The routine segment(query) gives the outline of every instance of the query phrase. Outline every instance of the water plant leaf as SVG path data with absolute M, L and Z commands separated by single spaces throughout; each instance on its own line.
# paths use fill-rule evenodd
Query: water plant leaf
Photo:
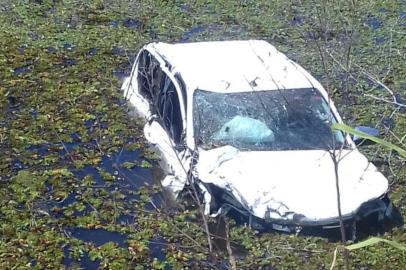
M 370 140 L 383 146 L 390 150 L 393 150 L 399 153 L 402 157 L 406 158 L 406 150 L 385 140 L 370 135 L 363 132 L 358 131 L 347 125 L 340 123 L 335 123 L 330 127 L 335 130 L 339 130 L 348 133 L 352 135 L 355 135 L 362 138 Z
M 358 243 L 352 244 L 348 246 L 346 246 L 346 249 L 351 250 L 355 250 L 374 245 L 382 242 L 388 244 L 393 247 L 400 250 L 405 251 L 406 251 L 406 245 L 402 243 L 398 243 L 398 242 L 381 238 L 377 237 L 373 237 Z

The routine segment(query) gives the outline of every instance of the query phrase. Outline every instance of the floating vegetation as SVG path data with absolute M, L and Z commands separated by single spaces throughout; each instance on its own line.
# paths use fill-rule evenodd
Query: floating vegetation
M 338 0 L 333 3 L 322 1 L 205 1 L 181 2 L 149 0 L 143 1 L 109 0 L 21 1 L 3 0 L 0 4 L 0 98 L 0 269 L 80 269 L 206 269 L 229 267 L 229 254 L 221 243 L 209 255 L 206 235 L 195 203 L 191 199 L 174 204 L 160 186 L 161 172 L 158 168 L 158 158 L 144 141 L 141 121 L 131 117 L 120 92 L 121 80 L 129 74 L 136 52 L 145 44 L 154 40 L 170 42 L 254 38 L 265 39 L 309 70 L 329 89 L 347 123 L 377 126 L 386 139 L 398 145 L 405 146 L 406 119 L 404 108 L 398 105 L 406 99 L 404 57 L 406 42 L 404 33 L 405 5 L 400 1 L 357 1 L 354 7 Z M 337 244 L 327 237 L 286 235 L 269 232 L 259 233 L 233 220 L 229 220 L 231 249 L 240 269 L 301 268 L 329 268 Z M 403 159 L 376 145 L 361 149 L 392 182 L 390 196 L 405 219 L 406 215 L 406 167 Z M 351 253 L 353 268 L 403 269 L 406 262 L 405 253 L 385 245 L 376 245 Z M 406 237 L 405 226 L 384 231 L 383 238 L 404 243 Z M 350 75 L 345 71 L 346 64 L 341 62 L 350 44 L 351 60 Z M 393 90 L 396 103 L 387 103 L 394 100 L 381 84 Z M 324 63 L 317 46 L 327 49 Z M 213 241 L 224 240 L 213 230 Z M 217 226 L 217 219 L 208 219 L 212 228 Z M 343 266 L 343 258 L 338 256 L 337 265 Z M 321 13 L 321 21 L 314 19 Z

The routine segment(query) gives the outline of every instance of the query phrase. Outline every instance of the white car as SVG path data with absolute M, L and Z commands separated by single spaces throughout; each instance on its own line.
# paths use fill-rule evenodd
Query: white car
M 301 67 L 265 41 L 249 40 L 174 44 L 152 43 L 143 47 L 136 58 L 131 75 L 125 81 L 122 88 L 126 99 L 135 107 L 137 113 L 145 119 L 144 133 L 148 141 L 157 147 L 166 163 L 167 177 L 161 182 L 176 194 L 186 186 L 192 184 L 198 186 L 203 195 L 206 213 L 214 216 L 232 209 L 254 220 L 269 222 L 276 230 L 297 231 L 306 226 L 334 227 L 339 225 L 335 171 L 331 155 L 333 151 L 340 157 L 338 172 L 342 215 L 347 224 L 353 224 L 365 216 L 376 214 L 380 219 L 391 214 L 391 204 L 387 197 L 388 181 L 358 150 L 350 137 L 330 128 L 331 123 L 342 122 L 337 110 L 320 83 Z

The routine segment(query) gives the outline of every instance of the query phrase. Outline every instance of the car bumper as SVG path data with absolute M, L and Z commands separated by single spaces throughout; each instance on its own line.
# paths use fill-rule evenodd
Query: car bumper
M 325 229 L 332 229 L 340 227 L 340 219 L 338 216 L 334 218 L 319 220 L 311 220 L 301 215 L 294 215 L 291 220 L 268 219 L 264 219 L 254 216 L 250 212 L 235 204 L 231 203 L 227 203 L 222 206 L 223 210 L 222 212 L 233 212 L 232 216 L 236 217 L 236 214 L 246 216 L 246 221 L 252 228 L 259 229 L 271 228 L 275 230 L 286 232 L 298 232 L 307 227 L 307 228 L 311 227 Z M 384 194 L 380 197 L 363 203 L 357 210 L 350 214 L 344 215 L 342 217 L 343 222 L 346 227 L 354 226 L 355 223 L 368 218 L 372 218 L 376 220 L 377 223 L 384 220 L 386 217 L 390 216 L 393 208 L 392 204 L 387 194 Z

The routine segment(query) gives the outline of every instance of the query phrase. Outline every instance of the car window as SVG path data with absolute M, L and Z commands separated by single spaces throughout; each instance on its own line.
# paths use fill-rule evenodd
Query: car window
M 180 143 L 181 141 L 183 127 L 182 126 L 182 118 L 181 114 L 179 98 L 174 84 L 170 78 L 163 72 L 161 73 L 160 90 L 158 100 L 158 113 L 161 120 L 165 128 L 168 132 L 176 144 Z
M 174 76 L 177 81 L 181 91 L 184 105 L 185 111 L 187 110 L 187 101 L 186 90 L 186 86 L 184 81 L 179 73 L 176 73 L 175 76 Z
M 158 95 L 159 91 L 162 71 L 160 69 L 160 65 L 157 59 L 153 56 L 147 51 L 143 51 L 139 57 L 138 70 L 138 74 L 137 78 L 139 87 L 139 91 L 141 95 L 151 103 L 151 105 L 156 105 L 154 101 L 155 101 Z
M 151 112 L 159 117 L 160 122 L 177 145 L 181 140 L 183 128 L 182 123 L 182 118 L 178 95 L 174 84 L 172 81 L 161 68 L 157 59 L 147 51 L 143 51 L 140 56 L 138 66 L 138 78 L 139 91 L 142 96 L 147 99 L 150 104 Z
M 194 94 L 193 106 L 194 130 L 196 140 L 198 145 L 205 149 L 210 149 L 224 145 L 231 145 L 241 150 L 287 150 L 336 149 L 343 146 L 345 142 L 343 134 L 339 132 L 333 132 L 329 126 L 336 121 L 330 110 L 328 104 L 317 90 L 309 88 L 310 89 L 286 89 L 282 91 L 263 91 L 232 93 L 222 93 L 198 90 Z

